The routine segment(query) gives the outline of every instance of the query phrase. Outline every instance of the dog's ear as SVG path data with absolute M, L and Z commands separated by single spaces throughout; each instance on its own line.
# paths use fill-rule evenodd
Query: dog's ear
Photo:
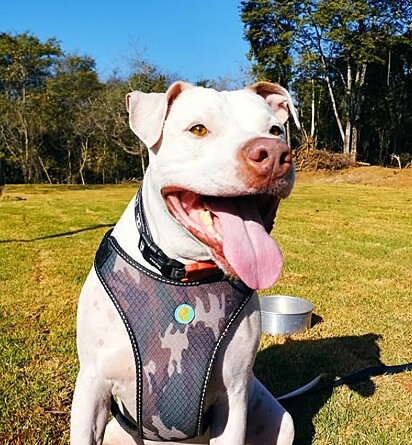
M 187 83 L 179 81 L 172 84 L 165 93 L 145 93 L 138 91 L 134 91 L 126 95 L 126 108 L 129 114 L 129 123 L 132 130 L 145 144 L 149 148 L 154 147 L 161 137 L 164 122 L 173 103 L 183 90 L 194 87 Z
M 286 122 L 290 112 L 295 122 L 296 126 L 300 129 L 300 124 L 298 116 L 290 95 L 287 90 L 278 84 L 262 81 L 248 87 L 264 98 L 281 122 L 282 124 Z

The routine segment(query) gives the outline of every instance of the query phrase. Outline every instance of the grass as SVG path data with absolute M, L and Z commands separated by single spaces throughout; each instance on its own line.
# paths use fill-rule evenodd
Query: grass
M 412 361 L 412 313 L 410 309 L 412 273 L 412 189 L 361 185 L 298 182 L 292 197 L 281 204 L 274 234 L 285 257 L 284 272 L 276 286 L 263 293 L 296 295 L 309 300 L 315 305 L 315 325 L 307 333 L 288 337 L 263 336 L 256 364 L 256 373 L 275 395 L 280 395 L 307 382 L 325 371 L 332 377 L 341 376 L 365 367 L 380 364 L 397 364 Z M 77 367 L 75 344 L 75 318 L 78 293 L 92 263 L 95 250 L 103 234 L 118 218 L 135 191 L 135 185 L 86 187 L 66 186 L 7 186 L 0 207 L 0 395 L 0 444 L 68 444 L 69 413 Z M 286 407 L 296 420 L 296 445 L 370 444 L 381 445 L 410 445 L 412 434 L 412 373 L 376 377 L 360 384 L 328 390 L 285 402 Z

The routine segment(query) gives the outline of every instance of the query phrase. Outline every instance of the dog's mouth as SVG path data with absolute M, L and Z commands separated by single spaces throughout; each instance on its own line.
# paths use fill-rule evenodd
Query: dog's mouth
M 162 194 L 169 212 L 177 220 L 195 237 L 208 247 L 217 265 L 229 275 L 238 277 L 248 286 L 253 289 L 264 289 L 270 287 L 279 277 L 282 266 L 282 255 L 276 243 L 269 235 L 272 228 L 280 199 L 275 196 L 266 194 L 246 196 L 226 197 L 214 197 L 197 194 L 191 191 L 163 189 Z

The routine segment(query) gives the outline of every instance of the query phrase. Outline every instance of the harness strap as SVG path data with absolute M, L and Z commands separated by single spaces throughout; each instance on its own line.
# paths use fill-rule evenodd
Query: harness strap
M 121 411 L 118 404 L 112 396 L 111 401 L 111 412 L 113 416 L 122 428 L 129 434 L 133 437 L 142 437 L 141 430 L 136 423 L 129 420 Z
M 133 422 L 122 413 L 117 402 L 112 395 L 111 402 L 111 413 L 116 420 L 123 429 L 129 434 L 133 437 L 141 438 L 142 436 L 141 431 L 137 424 Z M 213 415 L 212 410 L 209 410 L 204 413 L 203 418 L 203 435 L 210 427 Z

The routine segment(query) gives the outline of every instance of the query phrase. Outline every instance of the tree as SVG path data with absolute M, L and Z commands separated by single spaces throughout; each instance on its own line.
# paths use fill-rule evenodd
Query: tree
M 293 76 L 293 40 L 301 5 L 297 2 L 286 0 L 273 1 L 272 0 L 241 1 L 241 20 L 243 21 L 245 29 L 245 38 L 250 42 L 250 50 L 248 54 L 248 58 L 257 62 L 252 68 L 255 76 L 263 80 L 268 80 L 277 82 L 287 88 Z
M 402 5 L 393 0 L 305 0 L 298 2 L 292 2 L 288 0 L 250 0 L 241 2 L 241 15 L 245 28 L 245 37 L 249 40 L 251 47 L 250 54 L 257 63 L 257 67 L 268 76 L 270 80 L 278 80 L 280 76 L 274 77 L 273 61 L 284 66 L 276 68 L 279 73 L 287 69 L 295 82 L 300 77 L 299 86 L 305 85 L 299 73 L 307 73 L 310 84 L 304 87 L 315 92 L 315 86 L 321 81 L 325 82 L 343 151 L 356 160 L 358 149 L 360 122 L 363 110 L 368 67 L 378 64 L 384 66 L 387 62 L 388 49 L 411 27 L 411 6 Z M 272 54 L 283 54 L 284 58 L 273 59 Z M 311 105 L 313 111 L 315 102 L 312 94 Z M 265 54 L 270 55 L 266 60 Z
M 14 35 L 2 33 L 0 37 L 0 162 L 8 180 L 15 182 L 82 182 L 116 182 L 132 177 L 141 177 L 147 161 L 144 145 L 130 131 L 124 102 L 125 94 L 132 89 L 147 91 L 165 91 L 171 79 L 143 60 L 135 60 L 133 72 L 127 79 L 111 78 L 105 83 L 100 82 L 95 66 L 95 62 L 92 58 L 75 54 L 64 55 L 55 39 L 49 39 L 43 42 L 29 33 Z
M 412 33 L 408 33 L 396 41 L 387 50 L 388 61 L 387 65 L 377 64 L 370 65 L 365 88 L 365 104 L 362 121 L 369 124 L 361 128 L 365 160 L 383 165 L 388 165 L 395 156 L 400 159 L 401 165 L 406 165 L 412 161 L 412 141 L 410 129 L 412 125 L 412 45 L 407 42 L 412 42 Z M 378 150 L 373 149 L 378 146 Z
M 58 181 L 76 182 L 80 175 L 83 182 L 82 173 L 84 166 L 83 162 L 77 162 L 76 158 L 82 158 L 84 151 L 82 143 L 80 129 L 85 128 L 80 121 L 90 110 L 92 101 L 99 95 L 103 88 L 98 78 L 95 66 L 95 61 L 88 56 L 68 55 L 60 59 L 56 65 L 54 75 L 47 80 L 43 97 L 43 119 L 47 122 L 49 131 L 48 138 L 48 156 L 54 159 L 53 177 Z
M 50 182 L 48 171 L 41 152 L 42 144 L 42 134 L 45 130 L 38 113 L 38 108 L 42 89 L 47 79 L 51 74 L 53 66 L 61 53 L 60 47 L 54 38 L 42 43 L 38 38 L 26 33 L 13 36 L 2 32 L 0 38 L 0 131 L 0 139 L 3 150 L 7 151 L 15 163 L 19 165 L 25 182 L 31 182 L 39 179 L 42 171 Z

